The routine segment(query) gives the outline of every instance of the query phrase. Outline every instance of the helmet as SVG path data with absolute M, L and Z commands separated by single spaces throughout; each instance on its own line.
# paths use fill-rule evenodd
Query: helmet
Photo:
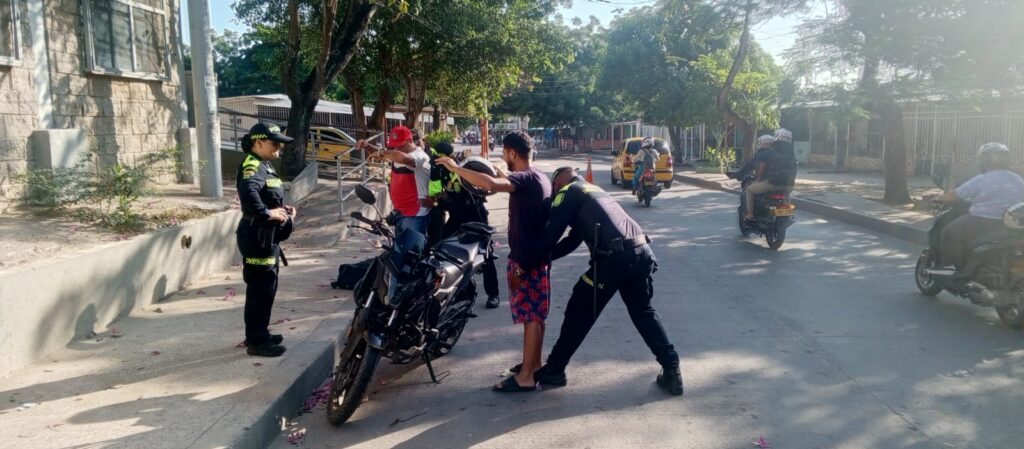
M 1024 203 L 1018 203 L 1007 210 L 1003 216 L 1003 222 L 1008 228 L 1016 230 L 1024 229 Z
M 977 160 L 982 171 L 1004 168 L 1008 168 L 1010 164 L 1010 150 L 1005 144 L 992 142 L 994 143 L 987 143 L 979 147 L 977 151 Z
M 766 134 L 759 137 L 756 142 L 756 147 L 759 149 L 767 148 L 774 142 L 775 138 L 773 135 Z
M 485 174 L 492 177 L 497 176 L 497 172 L 490 161 L 478 156 L 474 156 L 466 159 L 459 165 L 463 168 Z M 492 194 L 494 192 L 489 192 L 470 183 L 461 181 L 461 178 L 460 181 L 463 187 L 472 194 L 478 196 L 484 196 Z
M 775 131 L 774 136 L 774 140 L 789 143 L 793 142 L 792 141 L 793 136 L 792 132 L 784 128 L 780 128 Z
M 653 146 L 653 139 L 649 137 L 645 137 L 642 141 L 641 148 L 648 148 Z

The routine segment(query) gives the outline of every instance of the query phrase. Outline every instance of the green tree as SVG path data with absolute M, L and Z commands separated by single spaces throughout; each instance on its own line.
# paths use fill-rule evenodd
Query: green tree
M 796 45 L 789 53 L 792 72 L 801 75 L 805 85 L 818 88 L 822 85 L 836 93 L 837 99 L 844 99 L 843 109 L 878 115 L 883 125 L 886 147 L 884 159 L 885 177 L 885 202 L 905 203 L 910 201 L 907 180 L 908 157 L 898 100 L 936 94 L 950 98 L 999 96 L 1005 98 L 1021 94 L 1024 87 L 1024 53 L 1017 48 L 1024 37 L 1024 30 L 1019 25 L 1024 18 L 1024 2 L 1013 0 L 991 0 L 983 2 L 964 0 L 943 1 L 909 0 L 894 2 L 879 0 L 831 0 L 833 14 L 825 18 L 810 20 L 803 25 Z
M 279 92 L 281 88 L 280 72 L 276 68 L 277 45 L 264 39 L 258 27 L 257 30 L 242 34 L 229 30 L 220 35 L 214 34 L 212 38 L 215 57 L 215 70 L 217 77 L 219 97 L 228 97 Z
M 239 18 L 260 31 L 271 42 L 284 45 L 277 59 L 284 89 L 291 102 L 286 133 L 296 140 L 285 150 L 283 163 L 286 173 L 294 175 L 303 169 L 302 161 L 313 113 L 318 102 L 328 88 L 348 65 L 380 4 L 371 0 L 240 0 L 233 5 Z M 388 0 L 387 4 L 397 6 L 400 13 L 407 7 L 405 0 Z

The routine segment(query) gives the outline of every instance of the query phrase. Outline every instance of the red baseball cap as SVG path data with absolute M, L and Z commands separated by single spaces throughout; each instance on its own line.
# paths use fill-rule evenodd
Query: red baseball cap
M 402 126 L 398 126 L 391 129 L 386 145 L 390 148 L 396 148 L 403 145 L 412 139 L 412 132 L 408 127 Z

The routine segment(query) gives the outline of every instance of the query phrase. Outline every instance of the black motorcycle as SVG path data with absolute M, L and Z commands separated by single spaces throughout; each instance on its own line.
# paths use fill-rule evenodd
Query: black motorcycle
M 635 195 L 640 203 L 646 207 L 650 207 L 652 199 L 661 192 L 661 186 L 658 185 L 654 169 L 648 168 L 643 171 L 639 178 L 634 180 L 636 186 L 634 192 Z
M 1024 316 L 1021 311 L 1024 306 L 1024 231 L 1007 228 L 995 234 L 980 236 L 976 239 L 973 251 L 969 253 L 965 266 L 958 269 L 945 269 L 940 266 L 941 237 L 942 231 L 949 223 L 968 213 L 970 204 L 965 202 L 946 204 L 935 202 L 937 216 L 929 233 L 929 246 L 924 249 L 917 262 L 915 270 L 915 281 L 920 291 L 927 296 L 934 296 L 945 290 L 959 297 L 967 299 L 976 305 L 995 308 L 1001 322 L 1012 329 L 1024 329 Z
M 394 364 L 403 364 L 418 360 L 424 360 L 433 383 L 439 382 L 430 360 L 448 354 L 458 341 L 469 319 L 475 317 L 473 310 L 477 293 L 473 275 L 482 269 L 485 259 L 493 254 L 492 236 L 495 229 L 481 223 L 467 223 L 453 236 L 439 242 L 432 248 L 426 248 L 426 237 L 413 230 L 406 230 L 396 236 L 391 228 L 381 219 L 372 220 L 355 211 L 351 217 L 370 227 L 357 227 L 384 238 L 383 251 L 374 261 L 364 277 L 352 292 L 356 307 L 352 321 L 342 338 L 345 342 L 337 361 L 331 386 L 327 412 L 328 422 L 338 426 L 350 418 L 365 396 L 381 357 L 390 358 Z M 362 185 L 356 187 L 356 194 L 365 204 L 375 204 L 375 196 Z M 399 284 L 393 296 L 388 294 L 392 277 L 396 277 Z
M 739 229 L 744 237 L 749 237 L 752 233 L 764 236 L 769 247 L 773 250 L 778 250 L 785 241 L 787 228 L 794 223 L 796 207 L 790 200 L 790 193 L 777 191 L 754 196 L 754 207 L 753 220 L 745 220 L 746 211 L 745 206 L 745 196 L 741 194 L 738 210 L 738 219 Z M 741 189 L 745 192 L 749 185 L 755 181 L 755 176 L 747 175 L 741 178 Z M 726 172 L 727 176 L 732 179 L 737 179 L 738 175 L 736 172 Z

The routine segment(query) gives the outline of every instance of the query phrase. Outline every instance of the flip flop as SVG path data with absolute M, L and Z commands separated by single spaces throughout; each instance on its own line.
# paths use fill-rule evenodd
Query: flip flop
M 521 363 L 512 367 L 507 370 L 510 373 L 515 374 L 519 374 L 522 368 L 522 364 Z
M 492 387 L 492 391 L 502 393 L 530 392 L 535 391 L 539 391 L 539 388 L 535 385 L 531 387 L 524 387 L 519 384 L 514 376 L 510 376 L 500 383 L 500 387 L 496 385 L 497 386 Z

